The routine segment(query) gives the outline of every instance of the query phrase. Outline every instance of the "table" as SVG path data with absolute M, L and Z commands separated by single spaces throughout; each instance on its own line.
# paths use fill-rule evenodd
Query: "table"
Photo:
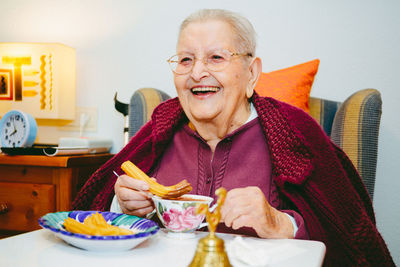
M 28 266 L 33 267 L 38 266 L 42 267 L 53 266 L 83 266 L 87 267 L 92 266 L 144 266 L 148 267 L 153 266 L 172 267 L 187 266 L 191 261 L 194 255 L 198 240 L 208 233 L 202 232 L 196 232 L 196 238 L 180 240 L 171 238 L 162 230 L 152 237 L 131 250 L 119 252 L 98 252 L 82 250 L 69 245 L 57 237 L 48 230 L 42 229 L 0 240 L 0 266 L 5 267 L 9 267 Z M 276 257 L 272 256 L 273 260 L 269 266 L 302 266 L 306 267 L 321 266 L 325 253 L 325 246 L 322 242 L 284 239 L 278 240 L 244 237 L 244 240 L 253 246 L 261 243 L 270 245 L 275 248 L 284 248 L 285 252 Z M 235 238 L 235 235 L 225 234 L 216 234 L 225 240 L 225 246 Z M 233 265 L 239 267 L 241 265 Z
M 65 156 L 48 157 L 48 156 L 31 155 L 15 156 L 0 155 L 0 237 L 3 235 L 8 236 L 10 232 L 15 231 L 21 232 L 34 230 L 39 228 L 37 221 L 43 215 L 50 212 L 71 210 L 71 204 L 78 191 L 94 171 L 112 157 L 112 154 L 89 154 L 85 155 Z

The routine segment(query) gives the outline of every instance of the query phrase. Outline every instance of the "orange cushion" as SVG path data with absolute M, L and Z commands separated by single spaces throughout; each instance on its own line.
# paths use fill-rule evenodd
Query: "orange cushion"
M 256 85 L 255 90 L 259 95 L 271 97 L 281 101 L 285 102 L 302 109 L 309 114 L 309 98 L 311 89 L 316 73 L 317 73 L 320 60 L 316 59 L 308 62 L 283 69 L 267 73 L 262 73 Z

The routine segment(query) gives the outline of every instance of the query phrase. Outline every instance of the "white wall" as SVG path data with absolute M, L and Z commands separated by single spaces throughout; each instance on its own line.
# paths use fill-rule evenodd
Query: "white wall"
M 141 87 L 154 87 L 162 89 L 175 96 L 172 76 L 165 60 L 174 53 L 178 27 L 183 18 L 196 9 L 208 7 L 225 8 L 240 12 L 252 21 L 259 36 L 258 54 L 263 60 L 263 70 L 267 72 L 318 58 L 322 61 L 312 91 L 312 95 L 342 101 L 354 91 L 366 88 L 376 88 L 381 91 L 383 100 L 383 112 L 379 144 L 379 158 L 374 203 L 378 226 L 389 247 L 396 262 L 400 265 L 400 193 L 400 176 L 396 170 L 399 165 L 400 139 L 399 98 L 398 85 L 400 55 L 398 51 L 400 47 L 400 1 L 392 0 L 381 1 L 363 0 L 344 1 L 290 0 L 275 1 L 271 0 L 248 1 L 236 0 L 217 1 L 213 0 L 200 1 L 158 0 L 70 0 L 66 1 L 46 0 L 1 0 L 0 5 L 0 42 L 60 42 L 77 49 L 77 106 L 99 107 L 98 132 L 90 135 L 113 138 L 115 153 L 123 144 L 123 117 L 114 109 L 113 95 L 117 91 L 121 100 L 128 103 L 134 90 Z

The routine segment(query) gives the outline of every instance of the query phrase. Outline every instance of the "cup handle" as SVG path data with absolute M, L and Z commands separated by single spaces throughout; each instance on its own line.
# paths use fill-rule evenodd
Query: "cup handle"
M 198 227 L 197 229 L 200 229 L 204 227 L 208 226 L 208 222 L 203 222 L 205 223 L 201 223 Z
M 214 204 L 214 205 L 209 208 L 209 212 L 213 212 L 216 208 L 217 207 L 217 203 Z
M 198 227 L 197 229 L 200 229 L 204 227 L 208 226 L 208 222 L 203 222 L 205 223 L 201 223 Z M 209 208 L 209 212 L 213 212 L 216 208 L 217 207 L 217 203 L 214 204 L 214 205 Z

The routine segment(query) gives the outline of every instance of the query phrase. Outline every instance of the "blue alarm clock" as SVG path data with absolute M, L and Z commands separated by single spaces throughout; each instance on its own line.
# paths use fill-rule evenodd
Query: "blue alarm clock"
M 2 147 L 31 147 L 36 139 L 37 131 L 37 124 L 34 118 L 30 114 L 17 110 L 11 110 L 5 114 L 2 118 L 0 122 L 0 135 L 1 143 Z

